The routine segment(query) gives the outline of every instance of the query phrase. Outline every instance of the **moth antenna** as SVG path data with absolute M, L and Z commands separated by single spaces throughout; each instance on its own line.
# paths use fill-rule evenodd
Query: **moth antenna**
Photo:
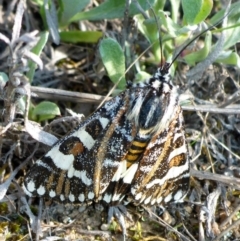
M 218 21 L 218 22 L 206 29 L 196 36 L 191 40 L 184 46 L 182 48 L 178 53 L 173 59 L 171 63 L 169 64 L 168 68 L 169 70 L 172 65 L 185 49 L 191 44 L 198 38 L 208 31 L 212 30 L 214 28 L 223 21 L 224 18 L 230 14 L 230 12 L 228 12 L 228 13 L 224 15 L 225 16 Z

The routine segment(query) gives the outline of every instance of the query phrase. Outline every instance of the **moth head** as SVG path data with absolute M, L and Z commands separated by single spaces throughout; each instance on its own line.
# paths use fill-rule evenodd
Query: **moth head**
M 153 77 L 148 80 L 148 83 L 150 86 L 158 91 L 162 88 L 163 83 L 169 84 L 172 88 L 171 82 L 170 84 L 170 79 L 169 68 L 170 64 L 169 63 L 165 63 L 162 67 L 158 68 L 156 72 L 153 76 Z

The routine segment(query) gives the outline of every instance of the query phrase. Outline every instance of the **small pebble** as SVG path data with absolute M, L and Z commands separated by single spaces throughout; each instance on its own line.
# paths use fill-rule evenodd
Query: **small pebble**
M 102 231 L 108 231 L 109 229 L 109 225 L 107 224 L 102 224 L 100 228 Z
M 92 230 L 91 226 L 88 225 L 87 228 L 87 230 Z
M 176 222 L 176 220 L 170 215 L 168 211 L 165 211 L 163 214 L 163 220 L 170 225 L 174 225 Z
M 64 217 L 63 219 L 63 223 L 68 224 L 66 223 L 71 223 L 72 222 L 71 218 L 67 216 L 68 217 Z

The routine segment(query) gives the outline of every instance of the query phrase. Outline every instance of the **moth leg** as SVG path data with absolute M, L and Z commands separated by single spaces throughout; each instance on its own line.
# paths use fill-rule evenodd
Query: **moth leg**
M 108 223 L 110 223 L 113 217 L 115 217 L 119 223 L 122 229 L 123 235 L 123 241 L 126 241 L 126 237 L 127 233 L 126 229 L 125 218 L 126 217 L 131 219 L 131 217 L 129 217 L 129 213 L 127 211 L 126 207 L 123 205 L 118 205 L 116 206 L 110 206 L 109 210 L 108 211 Z

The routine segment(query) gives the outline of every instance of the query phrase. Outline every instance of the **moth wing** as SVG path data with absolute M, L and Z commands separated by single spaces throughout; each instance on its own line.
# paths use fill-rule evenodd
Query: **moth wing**
M 137 204 L 152 204 L 150 205 L 161 204 L 180 201 L 186 194 L 188 190 L 189 180 L 189 159 L 188 152 L 183 125 L 183 120 L 181 107 L 178 106 L 177 114 L 166 129 L 159 134 L 154 136 L 149 143 L 142 158 L 139 162 L 138 167 L 131 184 L 131 188 L 129 198 Z
M 24 185 L 25 192 L 30 196 L 37 195 L 55 199 L 59 201 L 82 202 L 89 202 L 101 199 L 102 194 L 109 184 L 115 173 L 118 168 L 119 164 L 125 155 L 134 137 L 132 125 L 126 118 L 127 107 L 125 106 L 127 95 L 124 91 L 122 94 L 105 103 L 103 106 L 81 124 L 71 133 L 60 140 L 48 151 L 44 157 L 36 162 L 27 174 L 25 178 Z

